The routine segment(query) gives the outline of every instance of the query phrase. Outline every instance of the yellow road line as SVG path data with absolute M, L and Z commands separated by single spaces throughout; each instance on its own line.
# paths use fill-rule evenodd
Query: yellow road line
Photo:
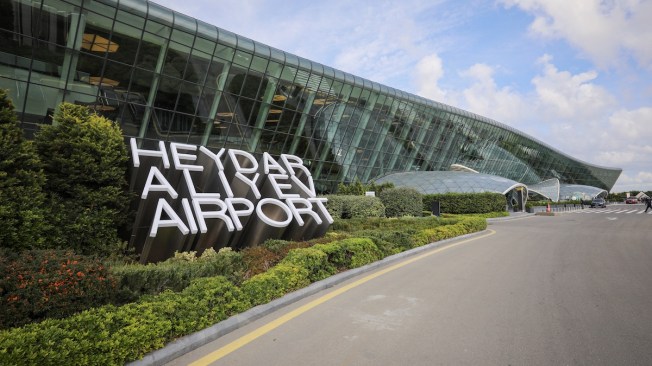
M 317 306 L 377 277 L 405 266 L 429 256 L 454 247 L 471 241 L 487 237 L 496 233 L 494 230 L 488 229 L 489 233 L 476 237 L 464 240 L 453 244 L 438 248 L 428 252 L 406 260 L 366 276 L 349 284 L 339 288 L 306 304 L 301 306 L 237 339 L 190 364 L 190 366 L 206 366 L 222 358 L 256 339 L 280 326 Z

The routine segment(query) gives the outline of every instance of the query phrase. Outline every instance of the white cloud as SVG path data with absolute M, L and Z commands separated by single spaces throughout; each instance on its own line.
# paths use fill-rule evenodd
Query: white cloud
M 605 1 L 595 0 L 569 1 L 565 0 L 500 0 L 507 8 L 516 6 L 536 17 L 529 27 L 532 34 L 547 38 L 562 38 L 578 49 L 590 60 L 601 67 L 619 66 L 624 57 L 632 57 L 644 68 L 652 69 L 652 24 L 649 19 L 652 14 L 652 1 L 624 0 Z
M 417 64 L 415 68 L 415 76 L 417 88 L 417 94 L 423 97 L 442 102 L 446 102 L 446 92 L 440 88 L 439 83 L 444 74 L 443 64 L 441 58 L 436 54 L 432 54 L 422 58 Z
M 592 70 L 572 75 L 569 71 L 561 71 L 553 64 L 550 56 L 546 55 L 538 60 L 543 66 L 543 73 L 533 78 L 532 83 L 535 87 L 535 91 L 537 95 L 537 101 L 543 111 L 551 118 L 574 119 L 577 124 L 584 124 L 588 120 L 598 118 L 616 102 L 606 89 L 594 83 L 598 76 L 597 72 Z
M 509 87 L 499 87 L 494 80 L 494 69 L 488 65 L 482 64 L 475 64 L 468 69 L 460 73 L 460 75 L 470 80 L 473 84 L 461 91 L 461 104 L 470 111 L 516 127 L 520 126 L 523 121 L 521 117 L 526 114 L 527 102 L 523 96 Z

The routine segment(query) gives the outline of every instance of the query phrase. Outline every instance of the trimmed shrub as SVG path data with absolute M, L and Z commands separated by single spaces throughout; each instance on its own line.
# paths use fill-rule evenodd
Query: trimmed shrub
M 151 263 L 146 265 L 138 264 L 124 264 L 112 266 L 110 270 L 113 275 L 118 281 L 118 298 L 120 302 L 133 301 L 146 294 L 157 294 L 167 290 L 180 291 L 187 287 L 194 279 L 221 275 L 234 283 L 240 283 L 244 275 L 245 265 L 242 254 L 223 247 L 217 254 L 214 250 L 207 250 L 201 256 L 194 259 L 182 259 L 178 256 L 159 263 Z
M 423 208 L 422 196 L 418 191 L 412 188 L 404 187 L 385 189 L 380 193 L 379 197 L 384 205 L 385 207 L 385 212 L 387 217 L 394 217 L 413 216 L 418 217 L 422 216 L 422 206 Z
M 366 184 L 362 184 L 359 180 L 355 180 L 353 183 L 346 185 L 342 183 L 339 183 L 337 189 L 337 195 L 350 195 L 363 196 L 367 192 L 373 191 L 378 194 L 385 189 L 391 188 L 395 187 L 393 183 L 387 182 L 381 184 L 377 184 L 372 182 Z
M 354 200 L 358 196 L 336 195 L 329 195 L 325 196 L 328 200 L 326 203 L 327 210 L 328 210 L 330 215 L 335 219 L 347 219 L 352 217 L 349 210 L 350 206 L 350 202 Z
M 0 89 L 0 248 L 10 248 L 14 250 L 35 249 L 42 248 L 45 243 L 44 234 L 50 231 L 45 219 L 49 216 L 45 210 L 45 196 L 43 189 L 45 178 L 40 160 L 32 142 L 25 140 L 14 111 L 14 107 L 5 90 Z
M 312 248 L 322 251 L 328 255 L 328 261 L 336 267 L 338 271 L 359 267 L 378 260 L 383 257 L 381 252 L 371 239 L 367 238 L 349 238 L 327 244 L 322 244 L 316 245 Z
M 21 253 L 0 258 L 0 319 L 0 328 L 14 327 L 48 318 L 61 318 L 92 307 L 102 305 L 111 301 L 116 288 L 116 281 L 101 262 L 97 259 L 74 254 L 70 251 L 42 250 L 29 250 Z
M 414 244 L 412 236 L 417 231 L 411 228 L 407 228 L 403 230 L 365 230 L 356 232 L 356 236 L 367 238 L 371 240 L 382 253 L 381 257 L 384 257 L 399 253 L 414 247 Z
M 267 271 L 278 263 L 283 257 L 278 253 L 269 249 L 264 246 L 257 246 L 253 247 L 247 247 L 239 252 L 242 253 L 246 271 L 243 278 L 249 278 L 261 273 Z
M 117 124 L 92 112 L 88 108 L 63 102 L 54 117 L 55 124 L 42 126 L 35 139 L 38 152 L 44 167 L 47 180 L 45 187 L 50 201 L 54 231 L 49 244 L 56 247 L 69 248 L 83 254 L 109 255 L 118 252 L 122 240 L 118 235 L 118 229 L 125 224 L 128 216 L 128 201 L 126 176 L 128 156 L 121 131 Z
M 146 296 L 138 302 L 119 307 L 111 305 L 85 311 L 65 319 L 57 320 L 49 319 L 41 323 L 0 332 L 0 365 L 59 365 L 70 364 L 72 359 L 77 364 L 118 365 L 141 358 L 146 354 L 183 335 L 194 332 L 248 309 L 251 305 L 240 290 L 223 277 L 197 279 L 182 293 L 167 292 L 157 296 Z
M 385 207 L 382 202 L 378 197 L 364 196 L 353 196 L 356 197 L 348 202 L 349 205 L 348 210 L 350 218 L 360 218 L 381 217 L 385 217 Z
M 506 210 L 506 200 L 505 196 L 499 193 L 494 193 L 487 192 L 483 193 L 459 193 L 431 194 L 423 196 L 423 210 L 430 210 L 432 201 L 440 201 L 440 209 L 442 213 L 453 214 L 474 214 L 481 213 L 502 212 Z
M 279 264 L 289 264 L 299 266 L 308 270 L 308 277 L 311 282 L 315 282 L 331 276 L 337 272 L 336 268 L 329 262 L 329 258 L 327 254 L 313 247 L 309 248 L 296 249 L 290 250 L 286 257 Z
M 300 241 L 299 242 L 293 241 L 289 241 L 277 239 L 268 239 L 261 245 L 263 246 L 279 256 L 280 258 L 284 258 L 290 250 L 294 249 L 305 248 L 311 246 L 310 242 Z
M 341 195 L 330 195 L 325 197 L 328 199 L 326 206 L 329 212 L 334 219 L 366 218 L 370 217 L 385 217 L 385 208 L 381 200 L 377 197 L 365 196 Z
M 310 284 L 309 275 L 309 270 L 300 266 L 288 263 L 284 263 L 278 265 L 263 273 L 258 274 L 243 282 L 241 288 L 243 292 L 250 300 L 253 306 L 267 303 L 288 293 L 299 289 L 305 287 Z

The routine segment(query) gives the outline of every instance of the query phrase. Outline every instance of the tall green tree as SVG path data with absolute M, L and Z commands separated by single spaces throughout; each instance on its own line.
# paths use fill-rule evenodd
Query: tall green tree
M 72 249 L 81 254 L 91 254 L 108 255 L 114 253 L 120 243 L 118 228 L 123 225 L 127 216 L 128 202 L 126 175 L 128 157 L 121 130 L 116 123 L 96 114 L 85 107 L 63 102 L 54 117 L 54 124 L 50 126 L 43 126 L 36 136 L 36 145 L 43 164 L 47 179 L 46 186 L 52 210 L 52 220 L 55 225 L 57 246 Z
M 47 216 L 44 210 L 45 195 L 42 188 L 45 183 L 45 176 L 38 156 L 32 142 L 25 139 L 16 117 L 13 104 L 5 90 L 0 90 L 0 248 L 6 248 L 16 250 L 39 248 L 43 247 L 45 241 L 43 234 L 48 231 L 48 226 L 45 220 Z

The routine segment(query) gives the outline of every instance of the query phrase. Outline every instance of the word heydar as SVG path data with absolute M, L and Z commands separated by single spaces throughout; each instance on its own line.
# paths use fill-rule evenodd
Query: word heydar
M 311 173 L 300 158 L 293 155 L 281 154 L 278 160 L 266 152 L 258 160 L 249 152 L 233 149 L 224 149 L 214 152 L 205 147 L 173 142 L 167 144 L 160 140 L 154 148 L 139 147 L 135 138 L 130 138 L 131 160 L 130 190 L 139 194 L 130 244 L 140 256 L 140 261 L 144 263 L 165 260 L 178 251 L 196 251 L 200 253 L 209 248 L 217 249 L 227 246 L 238 248 L 257 245 L 270 238 L 293 240 L 304 240 L 323 235 L 333 221 L 325 206 L 327 198 L 317 197 Z

